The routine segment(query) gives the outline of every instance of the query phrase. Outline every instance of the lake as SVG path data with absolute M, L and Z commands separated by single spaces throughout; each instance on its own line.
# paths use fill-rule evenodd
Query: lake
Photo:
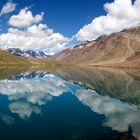
M 94 68 L 89 67 L 85 68 L 81 67 L 67 67 L 59 69 L 49 70 L 42 68 L 23 69 L 21 68 L 0 68 L 0 139 L 5 140 L 13 139 L 14 140 L 54 140 L 140 140 L 140 70 L 130 69 Z

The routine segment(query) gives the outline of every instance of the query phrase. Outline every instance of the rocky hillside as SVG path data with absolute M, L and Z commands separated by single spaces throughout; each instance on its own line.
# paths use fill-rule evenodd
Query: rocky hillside
M 100 37 L 96 40 L 77 46 L 66 49 L 61 52 L 60 53 L 53 56 L 52 59 L 64 60 L 67 62 L 69 62 L 77 64 L 84 64 L 96 66 L 104 66 L 123 67 L 131 67 L 140 68 L 140 26 L 136 26 L 127 30 L 123 30 L 122 32 L 112 34 L 108 36 L 102 36 Z

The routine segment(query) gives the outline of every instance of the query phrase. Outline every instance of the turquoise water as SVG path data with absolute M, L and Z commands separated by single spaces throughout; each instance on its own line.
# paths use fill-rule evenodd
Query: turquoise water
M 0 138 L 3 140 L 7 140 L 11 139 L 16 140 L 25 140 L 29 139 L 38 140 L 105 140 L 134 140 L 140 138 L 140 109 L 139 111 L 140 82 L 136 74 L 134 78 L 130 73 L 129 75 L 123 72 L 109 72 L 101 70 L 79 70 L 58 70 L 52 73 L 44 71 L 28 71 L 15 74 L 0 80 Z

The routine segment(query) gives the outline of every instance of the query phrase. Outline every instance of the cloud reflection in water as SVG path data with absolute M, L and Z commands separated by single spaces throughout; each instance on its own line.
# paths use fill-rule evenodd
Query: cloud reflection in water
M 47 102 L 52 100 L 54 96 L 55 97 L 58 97 L 64 93 L 64 92 L 71 91 L 71 93 L 77 97 L 77 99 L 85 105 L 89 107 L 93 111 L 99 114 L 105 115 L 106 120 L 104 121 L 103 125 L 112 128 L 112 130 L 115 130 L 119 132 L 127 132 L 130 125 L 135 133 L 133 134 L 140 138 L 140 111 L 137 107 L 121 101 L 116 99 L 114 99 L 108 96 L 102 96 L 97 93 L 93 90 L 86 89 L 82 87 L 73 90 L 71 86 L 68 86 L 69 83 L 58 77 L 52 74 L 49 74 L 45 72 L 25 72 L 27 73 L 22 73 L 12 77 L 8 79 L 2 80 L 0 82 L 0 91 L 1 95 L 6 95 L 10 101 L 9 106 L 9 110 L 13 113 L 14 113 L 18 114 L 21 119 L 27 119 L 31 117 L 32 113 L 38 114 L 42 114 L 41 106 L 46 104 Z M 8 116 L 6 120 L 2 114 L 1 117 L 7 123 L 14 122 L 12 118 Z M 7 120 L 11 120 L 12 121 L 7 121 Z M 73 84 L 73 86 L 77 86 L 75 85 Z

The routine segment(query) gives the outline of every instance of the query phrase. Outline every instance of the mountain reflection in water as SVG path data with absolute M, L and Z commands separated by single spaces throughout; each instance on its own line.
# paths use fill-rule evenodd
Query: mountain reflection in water
M 139 107 L 140 103 L 140 72 L 135 70 L 114 70 L 86 68 L 79 67 L 81 68 L 67 68 L 56 70 L 51 73 L 46 70 L 34 71 L 20 72 L 15 75 L 12 75 L 0 80 L 0 105 L 1 103 L 0 114 L 1 120 L 10 127 L 9 134 L 12 128 L 20 128 L 21 130 L 26 128 L 25 125 L 30 128 L 30 133 L 34 139 L 38 139 L 32 135 L 37 127 L 39 135 L 46 138 L 58 140 L 69 139 L 106 140 L 140 140 L 140 111 Z M 0 130 L 6 131 L 5 125 L 1 125 Z M 51 129 L 54 125 L 56 128 Z M 42 126 L 46 124 L 48 126 Z M 29 126 L 33 124 L 33 127 Z

